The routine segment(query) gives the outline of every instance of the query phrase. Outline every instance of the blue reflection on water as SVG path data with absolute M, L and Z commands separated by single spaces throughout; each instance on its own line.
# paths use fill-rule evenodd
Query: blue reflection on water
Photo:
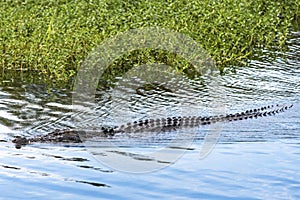
M 151 173 L 139 174 L 122 173 L 111 169 L 94 158 L 84 146 L 77 145 L 69 146 L 45 144 L 37 144 L 17 150 L 10 141 L 11 136 L 3 134 L 37 126 L 36 121 L 37 116 L 43 122 L 54 120 L 57 128 L 70 126 L 67 120 L 56 120 L 63 116 L 67 116 L 71 110 L 69 101 L 58 102 L 59 98 L 47 103 L 48 96 L 39 95 L 33 91 L 27 90 L 19 96 L 10 95 L 11 89 L 1 88 L 0 113 L 1 113 L 0 177 L 1 199 L 152 199 L 156 198 L 175 199 L 300 199 L 300 193 L 300 105 L 299 101 L 300 97 L 300 61 L 296 58 L 300 47 L 297 39 L 291 45 L 292 52 L 287 56 L 289 61 L 284 63 L 279 59 L 273 64 L 254 60 L 249 68 L 239 69 L 236 75 L 230 74 L 220 79 L 224 86 L 227 94 L 226 105 L 232 112 L 272 103 L 293 103 L 294 107 L 290 110 L 277 116 L 233 123 L 224 124 L 219 142 L 208 156 L 203 159 L 199 159 L 199 150 L 203 142 L 202 134 L 178 161 L 166 168 Z M 35 95 L 40 103 L 28 101 Z M 128 145 L 129 149 L 134 151 L 136 147 Z M 15 92 L 23 89 L 16 88 Z

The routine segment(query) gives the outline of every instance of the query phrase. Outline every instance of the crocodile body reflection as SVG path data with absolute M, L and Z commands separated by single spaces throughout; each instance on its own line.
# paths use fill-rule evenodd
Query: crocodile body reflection
M 204 117 L 198 116 L 184 116 L 153 119 L 148 119 L 137 121 L 119 126 L 111 127 L 102 127 L 97 131 L 69 130 L 55 130 L 45 135 L 41 135 L 30 138 L 16 136 L 12 142 L 16 144 L 16 148 L 21 148 L 22 146 L 30 144 L 35 142 L 46 143 L 79 143 L 83 142 L 83 139 L 95 136 L 100 137 L 111 137 L 119 133 L 126 133 L 149 132 L 155 132 L 164 131 L 172 129 L 182 128 L 195 127 L 202 125 L 207 125 L 212 124 L 218 122 L 226 122 L 242 120 L 274 115 L 283 112 L 288 109 L 294 105 L 282 105 L 284 106 L 276 105 L 272 105 L 255 109 L 247 110 L 244 112 L 232 114 L 215 116 Z

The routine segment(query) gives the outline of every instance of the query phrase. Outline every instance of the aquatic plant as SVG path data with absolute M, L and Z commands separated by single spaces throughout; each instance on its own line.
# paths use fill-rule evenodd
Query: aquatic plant
M 219 1 L 201 0 L 186 1 L 182 0 L 171 1 L 143 0 L 128 1 L 112 0 L 80 0 L 76 1 L 58 0 L 25 1 L 19 0 L 8 0 L 0 2 L 0 60 L 1 76 L 3 80 L 9 78 L 8 74 L 13 72 L 12 76 L 17 76 L 21 73 L 37 73 L 42 80 L 46 80 L 67 82 L 75 75 L 78 68 L 89 52 L 107 38 L 130 29 L 157 26 L 167 28 L 188 35 L 200 44 L 206 49 L 216 62 L 221 72 L 239 65 L 245 65 L 252 55 L 259 54 L 262 49 L 273 48 L 281 49 L 284 45 L 293 20 L 299 15 L 299 1 L 277 0 L 260 0 L 256 1 L 238 0 L 223 0 Z M 150 61 L 163 62 L 174 66 L 181 70 L 189 68 L 189 64 L 185 62 L 178 56 L 154 50 L 142 50 L 128 53 L 114 64 L 118 66 L 146 63 Z

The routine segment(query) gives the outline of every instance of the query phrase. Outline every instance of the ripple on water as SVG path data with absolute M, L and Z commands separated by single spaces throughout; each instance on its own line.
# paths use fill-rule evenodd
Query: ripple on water
M 98 102 L 85 104 L 94 108 L 92 115 L 83 116 L 72 110 L 72 95 L 70 91 L 50 89 L 42 85 L 20 85 L 13 87 L 0 87 L 0 187 L 4 192 L 0 195 L 5 199 L 37 198 L 44 199 L 78 199 L 87 198 L 91 199 L 106 198 L 122 199 L 127 198 L 187 198 L 222 199 L 226 198 L 247 199 L 299 199 L 300 183 L 299 160 L 300 150 L 299 146 L 300 114 L 300 86 L 299 31 L 289 42 L 291 51 L 285 55 L 286 60 L 279 57 L 272 63 L 267 60 L 252 60 L 249 67 L 237 68 L 237 74 L 228 74 L 213 80 L 216 84 L 210 85 L 202 81 L 182 79 L 176 81 L 172 80 L 161 85 L 142 85 L 143 81 L 137 78 L 132 82 L 125 81 L 114 90 L 100 95 Z M 126 123 L 137 119 L 163 117 L 170 115 L 205 115 L 217 112 L 212 101 L 226 106 L 227 113 L 238 112 L 248 109 L 276 103 L 293 103 L 294 107 L 286 112 L 273 117 L 242 121 L 224 124 L 219 142 L 211 153 L 205 159 L 199 160 L 199 150 L 208 131 L 209 127 L 201 127 L 192 131 L 200 131 L 191 147 L 186 148 L 186 154 L 171 166 L 157 172 L 137 175 L 121 173 L 108 167 L 94 158 L 83 145 L 65 145 L 37 144 L 17 150 L 8 140 L 6 132 L 15 134 L 16 130 L 28 135 L 44 133 L 57 128 L 75 127 L 71 118 L 78 114 L 83 127 L 106 123 Z M 147 153 L 152 150 L 163 147 L 170 141 L 175 131 L 165 134 L 161 134 L 139 140 L 138 138 L 116 141 L 115 145 L 124 145 L 125 149 L 137 153 Z M 170 149 L 170 153 L 177 152 L 175 147 Z

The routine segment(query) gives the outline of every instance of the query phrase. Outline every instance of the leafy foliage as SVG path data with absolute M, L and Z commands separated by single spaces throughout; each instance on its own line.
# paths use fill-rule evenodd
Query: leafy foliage
M 216 62 L 221 72 L 235 65 L 244 65 L 249 58 L 263 49 L 272 48 L 279 50 L 284 46 L 288 32 L 293 20 L 299 15 L 299 1 L 277 0 L 260 0 L 256 1 L 240 0 L 194 0 L 190 1 L 182 0 L 168 1 L 148 0 L 123 0 L 76 0 L 72 1 L 62 0 L 9 0 L 0 2 L 0 67 L 3 75 L 8 71 L 20 71 L 40 74 L 45 79 L 66 82 L 75 75 L 78 68 L 89 52 L 106 38 L 127 30 L 136 28 L 157 26 L 166 28 L 186 34 L 203 46 Z M 153 60 L 175 64 L 182 63 L 176 55 L 150 50 L 134 52 L 124 57 L 115 64 L 118 65 L 123 63 L 132 64 L 132 62 L 143 63 Z M 179 68 L 184 68 L 187 66 L 175 66 Z

